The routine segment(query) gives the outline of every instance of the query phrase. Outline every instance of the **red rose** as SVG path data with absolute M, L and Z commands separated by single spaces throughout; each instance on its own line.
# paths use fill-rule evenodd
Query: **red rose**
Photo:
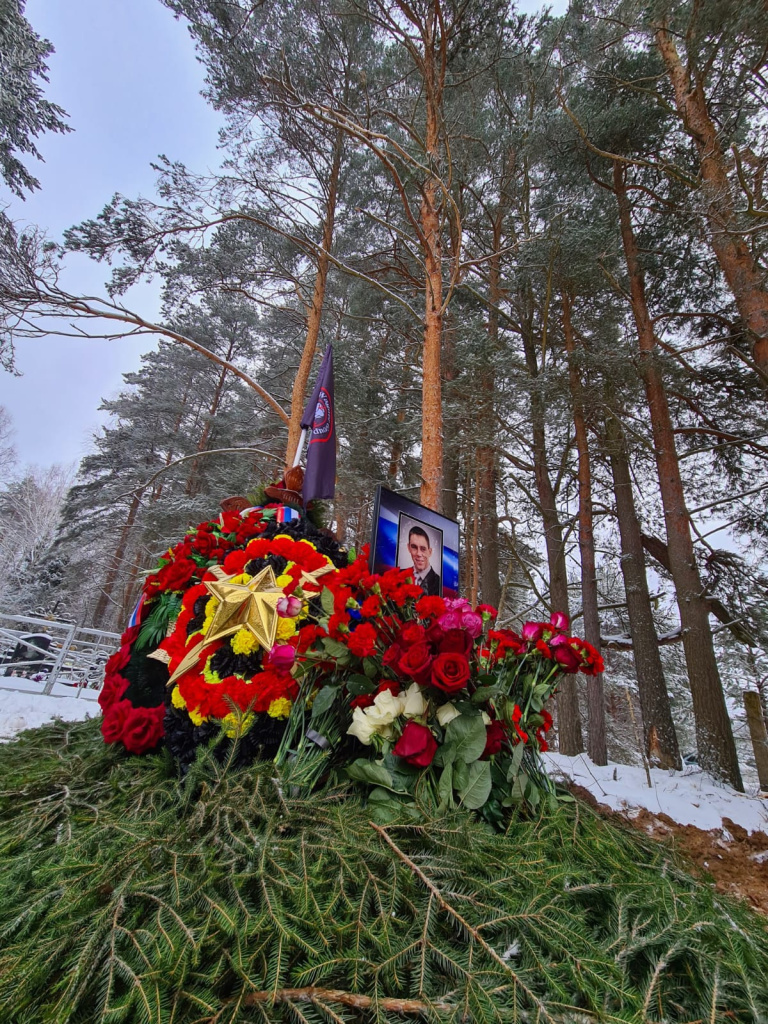
M 392 751 L 394 755 L 403 758 L 407 763 L 421 767 L 426 767 L 430 765 L 437 749 L 437 743 L 429 728 L 413 721 L 408 721 L 400 738 L 395 745 Z
M 104 713 L 101 728 L 105 743 L 114 743 L 122 740 L 125 722 L 133 707 L 127 699 L 123 699 L 112 704 Z
M 131 650 L 129 645 L 124 645 L 108 659 L 105 666 L 105 677 L 118 672 L 126 666 L 130 660 Z
M 579 653 L 567 644 L 560 644 L 552 648 L 552 652 L 555 660 L 563 668 L 566 673 L 575 673 L 579 670 L 581 663 L 581 659 Z
M 486 744 L 483 753 L 479 759 L 486 760 L 491 756 L 499 753 L 503 745 L 506 735 L 505 727 L 501 721 L 492 721 L 486 728 Z
M 105 680 L 97 699 L 103 713 L 121 698 L 128 686 L 128 680 L 116 672 L 115 673 L 105 676 Z
M 402 648 L 397 644 L 392 644 L 385 652 L 382 659 L 382 662 L 385 667 L 393 667 L 397 665 L 404 652 Z
M 163 722 L 165 711 L 164 705 L 152 708 L 132 708 L 123 725 L 123 733 L 121 738 L 128 752 L 135 754 L 145 753 L 157 746 L 164 734 Z
M 438 649 L 440 653 L 459 653 L 465 655 L 469 654 L 473 645 L 473 640 L 469 633 L 462 629 L 448 629 L 441 638 L 438 644 Z
M 190 559 L 183 558 L 174 561 L 160 569 L 156 575 L 156 584 L 162 591 L 172 591 L 181 590 L 197 570 L 196 564 Z
M 416 643 L 403 653 L 398 662 L 398 668 L 404 674 L 411 677 L 417 682 L 424 684 L 429 681 L 433 658 L 429 646 L 425 643 Z
M 350 703 L 350 708 L 354 709 L 356 708 L 360 708 L 364 709 L 373 705 L 374 703 L 374 694 L 365 694 L 354 698 Z
M 383 680 L 377 688 L 376 695 L 388 690 L 393 696 L 397 696 L 400 692 L 401 688 L 399 683 L 392 680 Z
M 463 689 L 470 676 L 470 668 L 468 660 L 465 655 L 456 652 L 440 653 L 436 658 L 432 666 L 432 684 L 445 692 L 453 693 Z
M 376 647 L 377 632 L 374 626 L 369 623 L 362 623 L 356 627 L 354 631 L 349 635 L 347 645 L 351 653 L 360 658 L 363 658 L 374 654 Z
M 416 622 L 407 622 L 399 632 L 397 640 L 400 645 L 405 648 L 409 648 L 415 644 L 423 643 L 425 639 L 425 628 Z

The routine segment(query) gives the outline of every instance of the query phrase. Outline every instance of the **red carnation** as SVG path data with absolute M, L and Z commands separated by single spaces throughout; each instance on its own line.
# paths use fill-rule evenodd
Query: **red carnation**
M 388 690 L 393 696 L 397 696 L 400 692 L 400 685 L 398 682 L 391 680 L 383 680 L 377 688 L 376 695 Z
M 393 755 L 403 758 L 407 763 L 420 767 L 426 767 L 430 765 L 434 757 L 438 745 L 429 728 L 414 721 L 409 721 L 405 726 L 402 734 L 392 750 Z
M 398 662 L 398 667 L 402 673 L 413 678 L 417 683 L 426 684 L 429 680 L 433 658 L 429 646 L 425 643 L 416 643 L 403 653 Z
M 498 611 L 495 607 L 488 604 L 479 604 L 476 610 L 482 616 L 488 616 L 494 619 L 498 617 Z
M 218 539 L 209 533 L 199 533 L 196 537 L 193 543 L 193 550 L 197 552 L 200 556 L 210 559 L 214 550 L 218 547 Z
M 400 645 L 405 648 L 409 648 L 415 644 L 423 643 L 425 639 L 425 631 L 424 627 L 414 621 L 408 622 L 400 629 L 397 640 Z
M 354 709 L 359 708 L 364 709 L 373 705 L 374 703 L 374 694 L 365 694 L 354 698 L 350 703 L 350 708 Z
M 468 659 L 465 655 L 457 652 L 440 653 L 435 659 L 432 668 L 432 676 L 431 681 L 433 685 L 448 693 L 453 693 L 463 689 L 470 676 L 470 668 Z
M 376 647 L 377 632 L 374 626 L 369 623 L 361 623 L 349 636 L 347 642 L 348 647 L 352 654 L 360 658 L 366 657 L 375 653 Z
M 438 596 L 433 596 L 425 595 L 416 602 L 416 611 L 420 618 L 425 619 L 436 618 L 444 614 L 447 610 L 445 602 L 443 598 Z
M 156 747 L 164 735 L 163 721 L 165 712 L 164 704 L 154 708 L 140 707 L 131 709 L 124 722 L 121 739 L 129 753 L 136 754 L 142 754 Z
M 375 594 L 366 598 L 363 602 L 360 609 L 361 616 L 368 618 L 373 618 L 378 617 L 381 609 L 381 599 Z

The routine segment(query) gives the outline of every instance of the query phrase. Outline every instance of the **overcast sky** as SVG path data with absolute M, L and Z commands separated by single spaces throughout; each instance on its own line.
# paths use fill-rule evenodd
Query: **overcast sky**
M 158 0 L 27 0 L 26 15 L 35 30 L 54 45 L 56 51 L 50 58 L 47 97 L 66 109 L 73 132 L 65 135 L 46 135 L 37 142 L 45 161 L 29 168 L 40 179 L 41 189 L 23 202 L 13 199 L 1 184 L 0 199 L 14 220 L 38 225 L 57 241 L 66 228 L 98 213 L 116 191 L 130 197 L 153 194 L 155 176 L 149 164 L 161 153 L 198 171 L 215 168 L 220 160 L 216 147 L 220 117 L 202 100 L 203 73 L 187 31 Z M 14 378 L 0 370 L 0 403 L 10 411 L 16 431 L 15 442 L 22 463 L 76 462 L 88 450 L 91 436 L 102 420 L 97 409 L 102 399 L 118 392 L 122 373 L 138 368 L 140 352 L 148 348 L 147 340 L 93 341 L 54 338 L 17 345 L 17 366 L 23 375 Z M 63 285 L 76 294 L 103 294 L 108 269 L 78 254 L 69 254 Z M 157 317 L 159 288 L 155 285 L 133 288 L 124 299 L 126 305 L 149 318 Z M 567 0 L 557 0 L 551 6 L 555 15 L 565 10 Z M 531 0 L 519 4 L 520 10 L 536 10 L 541 4 Z

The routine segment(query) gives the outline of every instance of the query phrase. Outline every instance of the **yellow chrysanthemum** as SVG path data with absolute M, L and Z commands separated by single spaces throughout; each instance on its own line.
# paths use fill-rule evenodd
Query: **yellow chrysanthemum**
M 213 620 L 214 615 L 219 603 L 217 599 L 212 596 L 207 602 L 205 608 L 205 619 L 202 626 L 202 632 L 206 634 Z
M 276 640 L 287 640 L 296 634 L 296 620 L 292 618 L 279 618 L 276 634 Z
M 215 671 L 210 668 L 211 658 L 208 658 L 203 671 L 203 676 L 206 682 L 210 685 L 216 685 L 221 684 L 222 680 L 220 676 Z
M 203 722 L 207 720 L 205 717 L 200 714 L 199 710 L 195 709 L 189 711 L 189 715 L 190 719 L 195 726 L 200 726 Z
M 275 540 L 282 539 L 286 539 L 292 541 L 296 539 L 287 534 L 278 534 L 272 539 Z
M 287 718 L 291 712 L 292 702 L 287 698 L 283 697 L 272 701 L 269 706 L 268 711 L 269 716 L 277 719 L 282 718 Z
M 232 584 L 243 585 L 247 584 L 253 577 L 249 574 L 244 572 L 236 576 L 234 576 L 231 580 L 227 581 Z
M 241 628 L 233 637 L 231 643 L 232 649 L 235 654 L 241 654 L 246 655 L 251 653 L 258 647 L 258 642 L 253 634 L 245 628 Z
M 292 577 L 284 573 L 276 578 L 276 583 L 278 587 L 284 588 L 289 585 L 293 581 Z
M 174 707 L 181 709 L 186 708 L 186 703 L 177 685 L 173 690 L 171 700 Z

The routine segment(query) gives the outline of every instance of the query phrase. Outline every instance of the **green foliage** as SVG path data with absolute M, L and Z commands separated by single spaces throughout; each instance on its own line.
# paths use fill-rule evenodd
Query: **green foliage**
M 162 592 L 154 602 L 151 612 L 141 626 L 135 647 L 139 650 L 154 649 L 164 639 L 169 623 L 178 616 L 181 607 L 182 593 Z
M 26 734 L 0 750 L 0 996 L 5 1024 L 37 1021 L 150 1023 L 405 1020 L 387 1004 L 367 1010 L 342 1005 L 337 992 L 360 993 L 377 999 L 410 998 L 424 1004 L 422 1019 L 434 1021 L 625 1021 L 760 1020 L 768 999 L 768 942 L 763 921 L 685 874 L 668 849 L 608 824 L 580 805 L 561 806 L 537 819 L 514 818 L 502 835 L 462 810 L 425 824 L 408 823 L 407 812 L 383 830 L 372 826 L 368 809 L 339 789 L 296 800 L 268 763 L 237 772 L 204 753 L 181 782 L 167 755 L 126 759 L 99 741 L 97 721 L 74 725 L 59 723 Z M 311 986 L 335 992 L 306 1001 L 248 997 Z

